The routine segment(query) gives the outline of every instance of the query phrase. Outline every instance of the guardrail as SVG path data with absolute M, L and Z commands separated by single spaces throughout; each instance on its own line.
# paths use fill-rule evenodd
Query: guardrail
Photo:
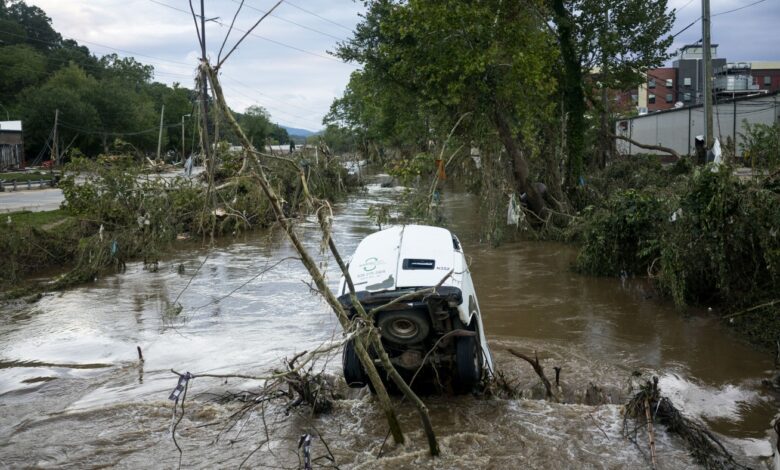
M 38 188 L 51 187 L 55 187 L 57 183 L 57 178 L 49 178 L 51 179 L 31 180 L 23 181 L 19 182 L 15 180 L 5 181 L 0 179 L 0 192 L 9 191 L 16 191 L 23 189 L 32 190 L 34 186 Z

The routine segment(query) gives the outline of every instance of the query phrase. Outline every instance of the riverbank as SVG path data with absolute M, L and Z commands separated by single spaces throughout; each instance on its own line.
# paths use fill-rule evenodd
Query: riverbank
M 268 202 L 257 184 L 250 178 L 223 171 L 211 185 L 204 179 L 193 179 L 175 176 L 170 178 L 146 178 L 128 161 L 114 159 L 110 162 L 81 160 L 69 165 L 60 184 L 64 197 L 62 208 L 53 211 L 8 213 L 0 226 L 0 286 L 0 298 L 16 298 L 47 290 L 57 290 L 87 282 L 106 272 L 121 272 L 129 260 L 142 260 L 147 270 L 157 270 L 160 255 L 178 241 L 190 239 L 212 240 L 217 237 L 229 237 L 267 226 L 274 221 Z M 307 166 L 307 185 L 313 196 L 337 201 L 357 187 L 357 181 L 344 170 L 337 159 L 321 160 Z M 291 216 L 296 216 L 303 191 L 300 174 L 285 162 L 272 162 L 274 182 Z M 56 270 L 62 274 L 49 279 L 39 279 L 37 274 Z

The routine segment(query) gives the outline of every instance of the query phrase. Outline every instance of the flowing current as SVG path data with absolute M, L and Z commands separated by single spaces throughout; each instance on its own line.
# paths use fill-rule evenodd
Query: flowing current
M 425 397 L 442 449 L 442 457 L 430 460 L 416 413 L 407 403 L 397 405 L 408 442 L 403 447 L 385 443 L 386 424 L 368 392 L 351 392 L 329 413 L 312 418 L 304 407 L 291 412 L 272 407 L 237 416 L 244 403 L 214 400 L 224 394 L 258 389 L 257 380 L 198 378 L 190 382 L 184 415 L 176 431 L 183 468 L 298 468 L 303 464 L 297 447 L 300 434 L 313 434 L 311 450 L 315 468 L 650 468 L 647 438 L 640 432 L 635 443 L 624 437 L 621 404 L 628 400 L 631 374 L 658 375 L 662 392 L 688 415 L 709 425 L 741 463 L 757 468 L 772 468 L 770 423 L 780 402 L 760 385 L 774 373 L 771 357 L 744 344 L 704 311 L 680 311 L 657 297 L 645 282 L 584 277 L 570 271 L 576 248 L 554 243 L 518 242 L 492 248 L 479 244 L 478 200 L 455 191 L 444 195 L 449 226 L 463 242 L 479 297 L 486 332 L 498 368 L 527 398 Z M 181 458 L 171 437 L 172 403 L 167 398 L 177 381 L 170 369 L 195 373 L 262 375 L 283 365 L 282 360 L 341 336 L 341 329 L 331 312 L 307 284 L 308 276 L 293 250 L 280 230 L 254 233 L 204 252 L 198 243 L 178 250 L 162 263 L 158 272 L 144 271 L 140 263 L 130 264 L 126 273 L 104 277 L 87 286 L 44 296 L 38 303 L 5 305 L 0 320 L 0 467 L 71 467 L 176 468 Z M 383 188 L 376 179 L 365 191 L 336 206 L 333 235 L 346 256 L 364 236 L 377 229 L 365 215 L 370 204 L 397 204 L 403 196 L 399 188 Z M 540 401 L 538 379 L 528 364 L 507 353 L 508 347 L 539 356 L 550 378 L 558 365 L 568 405 Z M 681 440 L 656 426 L 657 461 L 660 468 L 689 468 L 694 465 Z M 320 234 L 312 218 L 298 225 L 312 251 L 319 252 Z M 339 355 L 316 365 L 334 375 L 341 373 Z M 335 288 L 338 278 L 334 262 L 328 263 L 329 283 Z M 605 405 L 588 406 L 595 393 Z M 136 347 L 141 347 L 145 361 L 139 363 Z M 178 300 L 183 310 L 169 308 Z

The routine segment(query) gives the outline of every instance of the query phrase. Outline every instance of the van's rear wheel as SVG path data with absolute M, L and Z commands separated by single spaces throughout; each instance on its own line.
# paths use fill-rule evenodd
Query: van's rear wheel
M 354 340 L 350 340 L 345 343 L 342 357 L 343 371 L 345 380 L 348 386 L 352 388 L 361 388 L 370 382 L 355 350 Z
M 482 366 L 481 361 L 481 357 L 476 336 L 464 336 L 456 338 L 456 366 L 457 374 L 455 378 L 454 389 L 455 393 L 459 393 L 463 394 L 471 392 L 480 382 Z

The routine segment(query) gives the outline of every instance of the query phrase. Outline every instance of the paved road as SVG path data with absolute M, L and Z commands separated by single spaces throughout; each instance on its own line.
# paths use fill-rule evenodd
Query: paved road
M 62 191 L 59 189 L 39 189 L 25 190 L 26 186 L 20 186 L 18 191 L 10 191 L 0 192 L 0 213 L 14 212 L 26 210 L 36 212 L 54 210 L 58 209 L 64 198 Z M 178 176 L 182 176 L 182 170 L 151 175 L 152 178 L 172 178 Z M 193 177 L 203 171 L 203 167 L 196 167 L 193 171 Z
M 27 210 L 36 212 L 39 211 L 46 211 L 58 209 L 61 203 L 64 199 L 62 190 L 56 188 L 49 189 L 9 192 L 4 192 L 0 193 L 0 213 Z

